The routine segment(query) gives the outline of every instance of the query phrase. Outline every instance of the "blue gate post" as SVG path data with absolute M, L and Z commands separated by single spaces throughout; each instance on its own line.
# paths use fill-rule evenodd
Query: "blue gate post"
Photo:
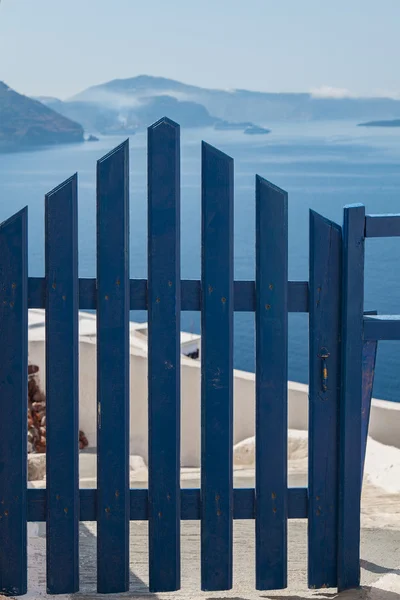
M 73 593 L 79 591 L 79 465 L 78 452 L 79 410 L 78 397 L 79 391 L 78 292 L 77 176 L 74 176 L 45 196 L 45 250 L 46 296 L 46 420 L 47 433 L 46 464 L 47 511 L 46 520 L 47 591 L 51 594 Z
M 363 329 L 364 279 L 364 249 L 365 209 L 363 205 L 358 204 L 345 207 L 343 228 L 342 323 L 342 388 L 340 408 L 339 495 L 338 548 L 338 591 L 360 586 L 360 529 L 362 441 L 362 383 Z
M 338 454 L 335 450 L 338 443 L 341 366 L 340 361 L 342 248 L 342 234 L 341 227 L 310 210 L 309 328 L 309 455 L 308 482 L 309 494 L 308 525 L 308 584 L 310 588 L 337 587 L 337 532 Z
M 15 595 L 22 595 L 27 593 L 27 510 L 26 506 L 27 486 L 27 390 L 28 368 L 28 307 L 27 296 L 28 290 L 27 261 L 27 208 L 0 225 L 0 328 L 2 336 L 0 350 L 0 409 L 3 417 L 0 421 L 0 594 Z
M 256 588 L 260 590 L 281 589 L 287 587 L 287 454 L 288 432 L 287 393 L 288 308 L 288 194 L 257 175 L 256 182 L 256 319 L 256 458 Z
M 201 585 L 203 591 L 226 590 L 232 588 L 233 512 L 233 308 L 233 159 L 203 142 L 202 151 L 202 236 L 201 345 L 201 555 Z
M 180 279 L 180 132 L 179 125 L 167 119 L 163 119 L 150 127 L 148 131 L 148 379 L 149 425 L 149 568 L 150 591 L 155 592 L 175 591 L 180 588 L 180 356 L 180 304 L 181 300 Z
M 97 398 L 98 414 L 97 437 L 98 450 L 97 475 L 97 587 L 99 593 L 117 593 L 129 590 L 129 524 L 130 518 L 129 473 L 129 307 L 129 147 L 126 141 L 98 162 L 97 171 Z

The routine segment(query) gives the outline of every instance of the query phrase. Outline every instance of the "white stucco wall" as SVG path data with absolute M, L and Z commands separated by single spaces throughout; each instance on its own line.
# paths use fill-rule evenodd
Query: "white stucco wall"
M 200 466 L 200 363 L 182 356 L 181 371 L 182 378 L 181 407 L 181 460 L 182 466 Z M 143 456 L 147 462 L 147 351 L 136 347 L 131 347 L 130 370 L 130 453 Z M 80 338 L 80 427 L 85 433 L 91 446 L 96 446 L 96 347 L 95 340 L 88 338 Z M 254 435 L 254 374 L 240 371 L 234 371 L 234 444 Z M 373 400 L 371 413 L 370 436 L 381 443 L 400 447 L 400 404 L 377 400 Z M 308 426 L 308 386 L 289 381 L 289 412 L 288 425 L 290 429 L 306 430 Z M 29 343 L 29 361 L 40 366 L 40 378 L 44 388 L 45 371 L 44 341 L 31 341 Z

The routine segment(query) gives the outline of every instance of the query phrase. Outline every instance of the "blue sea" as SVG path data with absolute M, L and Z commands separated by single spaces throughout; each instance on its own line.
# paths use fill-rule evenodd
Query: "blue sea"
M 235 131 L 182 130 L 182 278 L 200 278 L 200 142 L 203 138 L 235 159 L 235 279 L 254 279 L 254 181 L 256 172 L 289 192 L 289 279 L 308 280 L 308 221 L 310 208 L 341 224 L 343 205 L 362 201 L 368 213 L 400 213 L 400 129 L 381 129 L 359 128 L 352 122 L 320 122 L 296 124 L 268 124 L 273 133 L 266 136 L 248 136 Z M 29 210 L 29 276 L 44 276 L 44 194 L 75 172 L 79 174 L 79 268 L 81 277 L 95 277 L 95 183 L 96 161 L 120 142 L 122 138 L 106 137 L 95 143 L 59 147 L 29 152 L 0 155 L 0 221 L 28 204 Z M 366 242 L 365 310 L 377 309 L 381 313 L 400 313 L 400 239 L 371 239 Z M 145 278 L 147 274 L 146 249 L 147 216 L 146 195 L 146 137 L 144 133 L 133 136 L 130 141 L 130 243 L 131 277 Z M 380 342 L 374 390 L 376 397 L 400 402 L 400 342 Z M 289 317 L 289 379 L 307 383 L 308 373 L 308 315 L 294 314 Z M 254 370 L 254 315 L 236 314 L 235 319 L 235 368 Z M 182 329 L 199 333 L 199 314 L 182 313 Z M 132 313 L 132 320 L 146 320 L 146 313 Z

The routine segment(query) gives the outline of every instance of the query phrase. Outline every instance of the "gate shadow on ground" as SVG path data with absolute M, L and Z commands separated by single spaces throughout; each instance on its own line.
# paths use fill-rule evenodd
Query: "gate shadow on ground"
M 349 590 L 339 593 L 313 593 L 301 595 L 279 594 L 273 592 L 269 595 L 262 594 L 258 598 L 274 600 L 308 600 L 324 598 L 336 598 L 339 600 L 400 600 L 400 594 L 396 592 L 393 592 L 380 589 L 373 586 L 362 586 L 361 588 Z M 216 597 L 207 597 L 205 600 L 249 600 L 249 598 L 243 596 L 231 597 L 226 596 Z
M 80 591 L 73 595 L 75 597 L 83 597 L 87 599 L 99 600 L 100 595 L 96 593 L 97 583 L 97 561 L 96 557 L 97 547 L 97 540 L 96 536 L 85 524 L 81 522 L 80 527 L 80 545 L 84 544 L 86 550 L 80 554 L 82 562 L 80 572 Z M 127 598 L 138 596 L 152 598 L 159 598 L 158 594 L 150 593 L 148 585 L 130 568 L 130 573 L 129 577 L 130 583 L 130 591 L 115 595 L 110 595 L 110 597 Z M 100 597 L 106 597 L 109 595 L 103 595 Z M 89 555 L 90 560 L 86 560 Z
M 384 567 L 373 562 L 368 561 L 363 559 L 361 559 L 360 563 L 362 568 L 371 572 L 378 574 L 387 574 L 394 573 L 392 574 L 400 575 L 400 569 L 396 569 L 385 567 Z
M 387 591 L 370 584 L 355 590 L 349 590 L 339 594 L 334 590 L 309 590 L 305 589 L 296 594 L 282 591 L 258 592 L 250 588 L 248 595 L 241 595 L 231 596 L 232 592 L 228 592 L 217 595 L 207 595 L 197 590 L 191 595 L 208 600 L 254 600 L 255 598 L 277 600 L 332 600 L 336 598 L 340 600 L 400 600 L 400 594 L 395 591 Z M 123 594 L 117 594 L 118 598 L 143 598 L 162 599 L 173 598 L 177 600 L 188 597 L 188 591 L 184 589 L 175 593 L 159 594 L 149 592 L 147 580 L 147 567 L 143 561 L 148 559 L 146 548 L 141 546 L 141 542 L 145 543 L 147 536 L 147 527 L 140 530 L 131 531 L 131 540 L 136 537 L 136 543 L 140 545 L 142 549 L 139 554 L 131 546 L 131 555 L 134 562 L 138 561 L 138 575 L 135 567 L 130 567 L 130 591 Z M 80 528 L 81 572 L 81 590 L 73 597 L 80 597 L 86 600 L 99 600 L 99 596 L 96 592 L 97 566 L 96 559 L 97 535 L 82 522 Z M 394 575 L 394 583 L 400 587 L 400 571 L 399 567 L 382 566 L 375 562 L 362 559 L 361 566 L 363 570 L 377 575 L 377 581 L 384 575 Z M 393 549 L 390 543 L 386 534 L 385 540 L 387 549 Z M 369 558 L 374 558 L 374 554 L 379 557 L 375 550 L 369 552 Z M 391 556 L 393 562 L 397 561 L 397 552 L 395 556 Z M 369 544 L 368 548 L 376 548 Z M 197 538 L 198 531 L 194 534 Z M 290 587 L 293 589 L 293 582 Z

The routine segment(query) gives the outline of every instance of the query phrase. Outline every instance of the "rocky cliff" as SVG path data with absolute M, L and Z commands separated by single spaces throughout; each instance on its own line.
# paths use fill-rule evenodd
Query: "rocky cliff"
M 63 116 L 41 103 L 28 97 L 19 94 L 10 88 L 4 83 L 0 81 L 0 151 L 9 151 L 47 145 L 82 142 L 84 138 L 84 132 L 81 125 Z

